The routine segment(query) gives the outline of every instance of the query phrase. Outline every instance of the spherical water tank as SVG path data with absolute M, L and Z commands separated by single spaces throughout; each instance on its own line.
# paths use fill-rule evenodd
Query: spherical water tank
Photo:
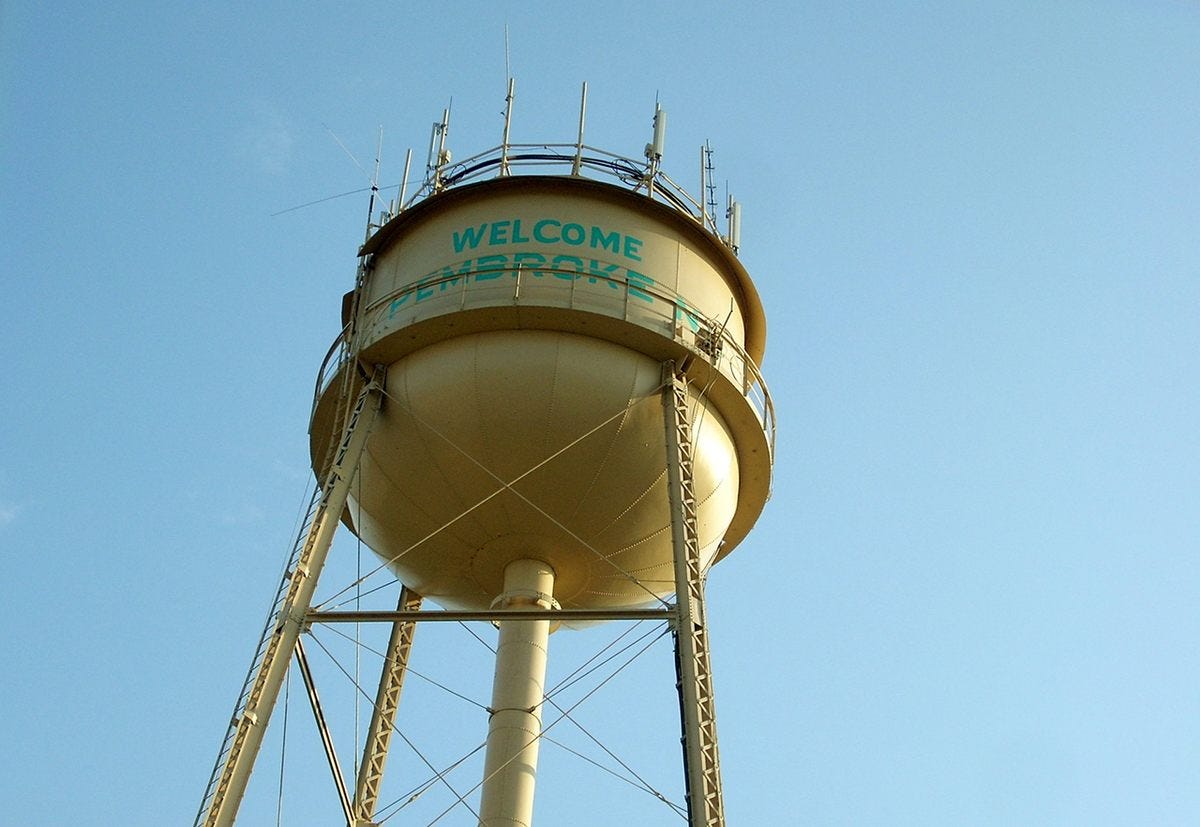
M 386 376 L 384 402 L 369 438 L 344 520 L 409 587 L 449 608 L 486 609 L 501 592 L 505 565 L 518 558 L 542 559 L 555 570 L 555 597 L 564 608 L 618 608 L 647 604 L 674 591 L 663 397 L 664 363 L 673 363 L 688 375 L 699 542 L 705 566 L 729 552 L 748 532 L 769 494 L 773 429 L 769 400 L 758 372 L 766 333 L 762 309 L 749 276 L 726 245 L 680 209 L 614 185 L 575 176 L 510 176 L 444 190 L 397 215 L 371 237 L 360 253 L 366 258 L 354 350 L 342 371 L 381 366 Z M 319 390 L 312 428 L 314 468 L 322 472 L 343 384 L 336 376 Z

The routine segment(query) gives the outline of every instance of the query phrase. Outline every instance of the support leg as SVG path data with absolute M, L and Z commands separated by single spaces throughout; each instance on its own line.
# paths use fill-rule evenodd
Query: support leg
M 381 398 L 379 385 L 372 381 L 362 390 L 349 414 L 346 427 L 312 514 L 303 548 L 286 580 L 286 592 L 260 649 L 261 657 L 247 692 L 239 701 L 227 738 L 196 822 L 204 827 L 228 827 L 233 824 L 299 635 L 306 622 L 306 617 L 317 582 L 350 492 L 350 486 Z
M 664 404 L 666 421 L 668 486 L 672 517 L 677 616 L 675 627 L 676 658 L 678 668 L 689 820 L 689 827 L 724 827 L 724 819 L 709 646 L 704 612 L 704 587 L 697 528 L 696 501 L 693 482 L 693 456 L 686 379 L 668 362 L 665 372 Z
M 372 827 L 392 733 L 416 628 L 416 621 L 394 621 L 381 677 L 355 790 L 354 811 L 357 827 Z M 402 587 L 396 611 L 409 612 L 420 610 L 422 596 Z
M 479 827 L 530 827 L 532 817 L 550 622 L 546 620 L 505 620 L 500 622 L 500 634 L 497 652 Z M 554 572 L 548 565 L 534 560 L 516 560 L 505 570 L 505 592 L 500 599 L 506 608 L 551 607 Z

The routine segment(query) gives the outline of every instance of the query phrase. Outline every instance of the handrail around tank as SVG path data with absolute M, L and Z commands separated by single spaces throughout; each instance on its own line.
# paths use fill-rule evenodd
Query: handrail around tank
M 492 147 L 468 158 L 436 168 L 414 195 L 402 204 L 397 205 L 395 212 L 386 212 L 381 223 L 371 225 L 374 229 L 429 196 L 454 186 L 485 177 L 492 171 L 506 176 L 512 167 L 527 166 L 555 167 L 568 166 L 576 176 L 585 168 L 618 180 L 636 191 L 645 187 L 648 196 L 664 203 L 701 225 L 726 246 L 731 246 L 728 239 L 719 232 L 715 216 L 681 186 L 660 170 L 651 168 L 644 163 L 594 147 L 572 143 L 509 144 Z
M 325 355 L 318 372 L 314 396 L 313 411 L 315 412 L 317 401 L 342 368 L 349 360 L 351 354 L 348 345 L 350 329 L 350 325 L 346 325 L 339 333 Z
M 636 290 L 673 307 L 676 319 L 682 314 L 704 323 L 707 337 L 717 336 L 720 342 L 708 337 L 703 348 L 698 343 L 698 335 L 691 344 L 684 338 L 683 329 L 688 325 L 672 324 L 672 338 L 712 364 L 724 375 L 732 380 L 738 375 L 742 394 L 756 415 L 764 431 L 772 461 L 775 453 L 776 428 L 773 401 L 760 370 L 739 342 L 727 331 L 719 320 L 703 318 L 682 295 L 655 285 L 638 283 Z M 349 352 L 348 325 L 333 342 L 319 370 L 313 403 L 314 415 L 320 398 L 336 374 L 354 356 Z M 391 291 L 369 305 L 363 313 L 364 323 L 383 312 L 395 298 L 418 289 L 431 289 L 462 282 L 463 297 L 472 282 L 457 273 L 432 280 L 421 279 Z M 514 280 L 511 303 L 540 306 L 537 300 L 521 293 L 522 274 L 534 268 L 519 266 L 493 267 L 488 273 L 510 273 Z M 576 307 L 575 297 L 580 294 L 574 290 L 576 271 L 538 265 L 537 272 L 569 276 L 573 282 L 568 309 L 597 313 L 594 302 L 590 306 Z M 626 282 L 599 274 L 589 274 L 588 279 L 622 288 L 625 296 L 623 319 L 635 325 L 640 323 L 629 317 L 629 286 Z M 722 371 L 722 362 L 726 362 L 728 368 Z

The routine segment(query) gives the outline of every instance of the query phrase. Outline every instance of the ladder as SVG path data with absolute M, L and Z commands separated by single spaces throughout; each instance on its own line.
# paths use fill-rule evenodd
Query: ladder
M 303 627 L 317 581 L 346 502 L 361 453 L 382 396 L 380 384 L 374 379 L 364 385 L 347 412 L 341 439 L 331 442 L 332 461 L 327 463 L 324 481 L 314 492 L 270 610 L 196 818 L 194 827 L 226 827 L 232 825 L 281 685 Z M 338 402 L 339 412 L 346 409 L 349 398 L 345 385 Z M 343 381 L 350 384 L 350 370 L 344 369 Z

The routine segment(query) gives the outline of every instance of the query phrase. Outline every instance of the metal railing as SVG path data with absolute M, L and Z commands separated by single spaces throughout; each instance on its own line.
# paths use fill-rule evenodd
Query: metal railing
M 402 303 L 404 315 L 421 306 L 420 321 L 475 308 L 502 306 L 543 306 L 607 316 L 646 328 L 686 346 L 728 378 L 741 392 L 762 426 L 773 459 L 775 447 L 775 416 L 772 398 L 758 366 L 720 320 L 703 317 L 685 297 L 654 283 L 633 284 L 596 273 L 585 273 L 540 265 L 526 266 L 490 267 L 482 271 L 419 279 L 382 296 L 363 309 L 362 342 L 372 342 L 411 323 L 392 320 L 401 315 L 393 303 L 423 291 L 429 293 L 425 300 L 416 298 Z M 340 368 L 353 357 L 345 329 L 331 346 L 318 374 L 313 408 Z M 497 289 L 504 283 L 492 284 L 507 274 L 511 280 L 511 288 Z M 562 286 L 569 279 L 570 289 Z
M 616 179 L 633 191 L 645 190 L 648 197 L 667 205 L 701 225 L 725 246 L 732 247 L 729 240 L 719 232 L 715 215 L 707 211 L 703 204 L 662 171 L 643 162 L 621 156 L 587 145 L 572 143 L 509 144 L 496 146 L 460 161 L 433 167 L 416 192 L 408 199 L 382 214 L 382 222 L 371 225 L 372 231 L 410 207 L 430 196 L 455 186 L 496 175 L 509 175 L 513 167 L 521 167 L 534 174 L 539 168 L 561 176 L 563 167 L 569 167 L 571 175 L 580 176 L 586 170 L 598 173 L 603 177 Z

